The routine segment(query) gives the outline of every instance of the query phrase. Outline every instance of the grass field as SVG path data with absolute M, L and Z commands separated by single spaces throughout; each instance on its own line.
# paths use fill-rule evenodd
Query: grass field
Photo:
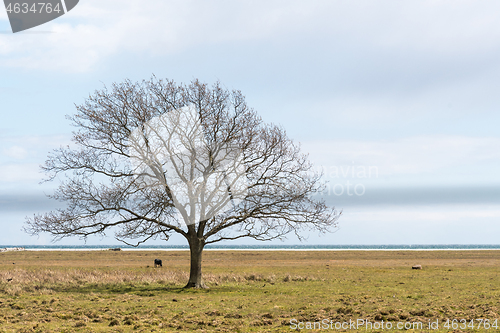
M 470 320 L 489 319 L 489 325 L 500 319 L 500 251 L 204 251 L 204 281 L 211 288 L 204 290 L 182 290 L 188 278 L 189 251 L 24 251 L 0 253 L 0 332 L 190 332 L 289 332 L 301 322 L 305 325 L 325 320 L 331 329 L 302 330 L 308 332 L 344 331 L 338 324 L 359 319 L 392 325 L 395 333 L 397 324 L 423 323 L 422 329 L 417 325 L 410 332 L 443 332 L 500 331 L 494 327 L 477 329 L 480 321 L 474 321 L 472 330 Z M 447 319 L 467 319 L 467 327 L 460 323 L 444 328 Z M 163 259 L 163 268 L 152 268 L 154 258 Z M 363 326 L 357 331 L 370 332 L 391 331 L 386 329 L 364 329 L 370 326 Z M 439 330 L 428 329 L 428 322 L 439 322 Z M 422 264 L 423 270 L 412 270 L 411 265 Z

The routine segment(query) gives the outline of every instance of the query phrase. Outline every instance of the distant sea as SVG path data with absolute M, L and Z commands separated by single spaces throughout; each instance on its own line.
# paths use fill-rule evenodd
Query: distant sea
M 500 249 L 500 245 L 480 245 L 470 244 L 468 245 L 460 244 L 415 245 L 266 245 L 262 245 L 207 245 L 204 249 L 223 250 L 315 250 L 487 250 Z M 27 250 L 101 250 L 119 248 L 126 250 L 185 250 L 189 249 L 188 245 L 142 245 L 138 247 L 134 247 L 125 245 L 15 245 L 0 245 L 0 249 L 5 248 L 23 248 Z

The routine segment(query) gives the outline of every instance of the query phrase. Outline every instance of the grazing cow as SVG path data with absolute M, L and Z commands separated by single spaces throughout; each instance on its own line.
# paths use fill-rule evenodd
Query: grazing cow
M 162 260 L 158 259 L 154 259 L 154 267 L 162 267 Z

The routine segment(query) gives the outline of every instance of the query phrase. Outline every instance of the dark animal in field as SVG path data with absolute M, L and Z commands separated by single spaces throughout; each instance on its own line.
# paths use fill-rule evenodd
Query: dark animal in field
M 416 265 L 412 266 L 412 269 L 422 269 L 422 266 L 420 265 Z
M 162 267 L 162 260 L 158 259 L 154 259 L 154 267 Z

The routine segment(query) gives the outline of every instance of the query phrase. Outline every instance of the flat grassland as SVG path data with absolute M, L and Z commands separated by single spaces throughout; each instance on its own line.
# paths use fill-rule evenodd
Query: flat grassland
M 473 331 L 496 332 L 495 320 L 500 320 L 500 251 L 485 251 L 205 251 L 203 265 L 205 282 L 210 289 L 198 290 L 185 290 L 189 269 L 189 251 L 29 251 L 0 253 L 0 332 L 216 332 L 289 332 L 294 328 L 315 328 L 306 332 L 343 331 L 340 323 L 362 319 L 371 323 L 391 323 L 394 332 L 398 323 L 406 324 L 410 332 L 469 332 Z M 357 331 L 374 332 L 391 331 L 367 326 L 360 326 Z M 456 321 L 455 326 L 443 327 L 448 319 L 467 319 L 467 325 Z M 163 268 L 152 268 L 155 257 L 163 260 Z M 439 330 L 430 330 L 427 323 L 438 320 Z M 478 329 L 479 319 L 488 319 L 487 325 Z M 411 265 L 422 264 L 423 270 L 412 270 Z M 410 326 L 419 322 L 424 326 Z

